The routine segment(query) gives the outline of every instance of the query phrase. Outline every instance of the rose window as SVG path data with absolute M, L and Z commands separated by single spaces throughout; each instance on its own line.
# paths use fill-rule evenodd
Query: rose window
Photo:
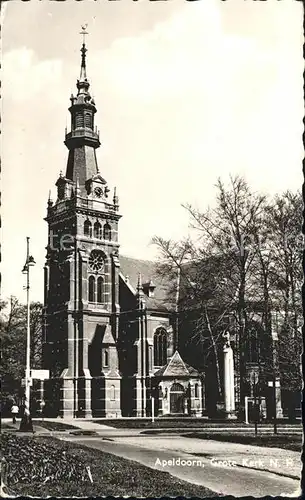
M 89 260 L 89 269 L 92 271 L 99 272 L 103 270 L 104 264 L 104 260 L 103 255 L 100 251 L 96 250 L 93 250 L 90 255 Z

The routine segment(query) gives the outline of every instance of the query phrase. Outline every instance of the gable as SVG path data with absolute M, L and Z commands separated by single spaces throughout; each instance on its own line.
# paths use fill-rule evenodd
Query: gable
M 177 350 L 170 360 L 164 372 L 163 373 L 164 376 L 184 376 L 184 375 L 188 376 L 191 375 Z
M 183 361 L 178 351 L 175 351 L 175 353 L 167 364 L 155 372 L 154 375 L 156 377 L 169 377 L 173 378 L 178 377 L 199 377 L 200 375 L 198 371 L 194 368 Z

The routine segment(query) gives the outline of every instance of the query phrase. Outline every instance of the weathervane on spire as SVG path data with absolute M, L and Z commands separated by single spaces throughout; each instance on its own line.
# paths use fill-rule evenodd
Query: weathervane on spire
M 82 81 L 86 80 L 86 54 L 87 50 L 85 44 L 85 37 L 88 33 L 86 30 L 86 29 L 88 25 L 86 24 L 85 24 L 81 26 L 82 30 L 79 34 L 83 35 L 83 42 L 81 50 L 82 57 L 81 60 L 81 66 L 80 81 Z
M 85 36 L 89 33 L 86 31 L 88 24 L 85 24 L 81 26 L 82 32 L 81 30 L 80 34 L 83 35 L 83 44 L 85 44 Z

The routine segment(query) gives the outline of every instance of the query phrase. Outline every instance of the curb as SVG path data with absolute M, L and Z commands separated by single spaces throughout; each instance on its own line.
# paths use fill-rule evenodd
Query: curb
M 260 468 L 248 466 L 236 463 L 236 467 L 254 470 L 259 471 L 268 472 L 283 477 L 288 477 L 288 478 L 301 481 L 301 477 L 293 474 L 289 474 L 284 472 L 281 472 L 267 468 Z

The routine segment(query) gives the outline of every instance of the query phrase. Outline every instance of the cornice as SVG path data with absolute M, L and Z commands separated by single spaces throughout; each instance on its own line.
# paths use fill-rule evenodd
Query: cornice
M 117 221 L 123 216 L 119 214 L 114 212 L 98 211 L 100 210 L 98 210 L 85 207 L 76 207 L 75 210 L 76 214 L 89 215 L 93 217 L 98 217 L 96 218 L 103 216 L 105 219 L 110 220 L 117 220 Z
M 98 218 L 102 216 L 105 220 L 113 220 L 118 221 L 123 216 L 115 212 L 110 211 L 110 212 L 102 210 L 98 210 L 87 207 L 79 207 L 74 204 L 73 206 L 66 207 L 62 211 L 58 212 L 54 210 L 54 214 L 49 214 L 43 219 L 49 223 L 58 220 L 66 220 L 67 218 L 71 218 L 71 216 L 79 214 Z M 53 206 L 56 207 L 56 205 Z

